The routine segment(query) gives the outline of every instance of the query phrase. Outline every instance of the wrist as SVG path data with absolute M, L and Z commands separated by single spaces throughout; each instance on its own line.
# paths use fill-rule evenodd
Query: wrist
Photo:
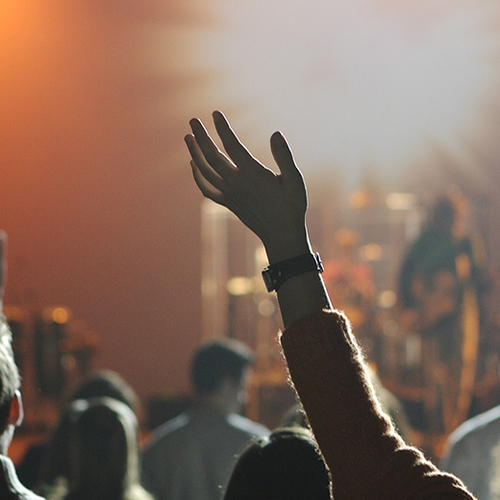
M 313 253 L 306 227 L 302 231 L 291 234 L 281 234 L 283 235 L 273 234 L 272 237 L 267 241 L 263 241 L 270 265 L 281 262 L 309 253 Z

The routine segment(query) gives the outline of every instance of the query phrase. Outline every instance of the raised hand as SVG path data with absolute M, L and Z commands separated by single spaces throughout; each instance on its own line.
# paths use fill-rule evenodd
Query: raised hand
M 271 152 L 281 173 L 277 174 L 255 159 L 238 138 L 222 113 L 215 111 L 213 115 L 215 126 L 224 147 L 226 154 L 217 147 L 199 119 L 190 120 L 193 135 L 184 137 L 192 158 L 191 165 L 196 183 L 206 197 L 228 208 L 261 239 L 267 251 L 270 262 L 281 261 L 310 251 L 305 222 L 307 203 L 306 187 L 301 173 L 296 165 L 291 151 L 283 135 L 276 131 L 271 138 Z
M 220 151 L 199 119 L 189 121 L 194 135 L 187 135 L 185 139 L 192 158 L 191 165 L 196 183 L 206 197 L 228 208 L 261 239 L 266 249 L 270 264 L 277 263 L 311 252 L 305 218 L 307 207 L 306 187 L 301 173 L 295 164 L 292 153 L 283 135 L 277 131 L 271 138 L 271 151 L 281 173 L 277 174 L 255 159 L 239 140 L 222 113 L 214 111 L 213 116 L 217 132 L 227 154 Z M 331 306 L 320 275 L 315 272 L 308 272 L 287 280 L 279 287 L 278 297 L 285 326 L 311 313 Z

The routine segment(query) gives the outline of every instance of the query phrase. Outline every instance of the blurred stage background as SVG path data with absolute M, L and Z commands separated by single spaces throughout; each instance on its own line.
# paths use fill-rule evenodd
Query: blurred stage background
M 327 257 L 335 230 L 346 225 L 359 231 L 366 259 L 373 266 L 380 308 L 390 308 L 396 274 L 406 247 L 417 233 L 428 206 L 450 183 L 460 185 L 472 205 L 473 229 L 483 239 L 491 275 L 500 261 L 500 140 L 500 6 L 489 0 L 452 1 L 338 0 L 330 1 L 228 0 L 0 0 L 0 227 L 9 234 L 6 305 L 22 317 L 27 423 L 45 419 L 46 408 L 35 373 L 34 317 L 47 308 L 61 306 L 71 311 L 73 328 L 88 339 L 65 350 L 91 352 L 91 366 L 111 368 L 121 373 L 145 400 L 157 394 L 184 394 L 189 390 L 188 365 L 192 351 L 201 340 L 212 335 L 230 334 L 249 342 L 259 349 L 260 370 L 274 384 L 271 372 L 277 357 L 273 344 L 277 324 L 274 299 L 264 295 L 251 279 L 263 262 L 254 241 L 225 215 L 203 202 L 191 178 L 183 137 L 193 114 L 209 122 L 211 110 L 222 109 L 253 153 L 271 165 L 267 138 L 278 127 L 288 138 L 310 186 L 312 240 Z M 497 319 L 498 290 L 492 289 L 488 310 L 492 323 Z M 225 284 L 236 275 L 246 279 L 232 282 L 229 294 Z M 69 372 L 81 358 L 66 364 Z

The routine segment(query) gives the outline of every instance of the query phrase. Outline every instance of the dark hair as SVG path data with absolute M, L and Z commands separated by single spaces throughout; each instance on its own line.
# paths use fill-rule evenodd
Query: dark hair
M 20 377 L 18 369 L 14 359 L 12 347 L 12 335 L 5 317 L 0 314 L 0 435 L 6 430 L 9 416 L 11 403 L 16 391 L 20 386 Z
M 119 374 L 110 370 L 102 370 L 93 373 L 83 380 L 70 397 L 70 401 L 81 399 L 88 399 L 96 397 L 109 397 L 115 399 L 124 403 L 135 412 L 138 408 L 139 402 L 138 398 L 135 392 Z
M 85 378 L 70 397 L 69 402 L 62 410 L 57 424 L 53 431 L 46 450 L 44 461 L 41 467 L 39 483 L 43 486 L 52 486 L 59 477 L 67 478 L 69 473 L 68 452 L 68 443 L 73 410 L 71 401 L 103 397 L 115 399 L 135 411 L 138 406 L 138 398 L 133 390 L 118 373 L 108 370 L 103 370 L 94 373 Z
M 230 378 L 236 381 L 241 380 L 245 368 L 253 362 L 253 354 L 249 347 L 242 343 L 233 339 L 222 339 L 206 343 L 199 348 L 194 355 L 191 365 L 191 378 L 195 391 L 199 394 L 215 392 L 219 387 L 221 382 L 226 378 Z
M 428 223 L 428 227 L 440 232 L 449 233 L 452 231 L 453 225 L 457 216 L 457 211 L 455 205 L 450 197 L 445 194 L 436 201 L 432 209 Z
M 109 398 L 95 398 L 87 400 L 76 400 L 71 405 L 72 411 L 69 441 L 70 461 L 69 489 L 66 500 L 86 500 L 90 498 L 97 500 L 151 500 L 150 495 L 141 488 L 139 482 L 139 473 L 137 439 L 137 420 L 132 410 L 126 405 L 115 399 Z
M 262 438 L 250 445 L 242 454 L 238 460 L 231 476 L 225 495 L 223 500 L 311 500 L 331 500 L 330 476 L 312 435 L 308 430 L 301 428 L 276 429 L 268 438 Z

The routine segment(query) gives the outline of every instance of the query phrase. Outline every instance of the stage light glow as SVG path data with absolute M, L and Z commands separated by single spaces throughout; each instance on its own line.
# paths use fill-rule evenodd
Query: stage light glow
M 67 308 L 58 306 L 58 307 L 49 308 L 45 308 L 42 312 L 42 317 L 45 322 L 50 323 L 64 324 L 67 323 L 70 317 L 70 312 Z
M 379 261 L 383 257 L 384 251 L 380 245 L 374 243 L 370 243 L 362 247 L 359 252 L 364 261 L 374 262 Z
M 253 286 L 252 280 L 244 276 L 234 276 L 228 280 L 227 285 L 226 285 L 228 293 L 235 296 L 239 296 L 246 295 L 253 292 Z
M 389 209 L 397 211 L 406 211 L 415 210 L 418 206 L 418 197 L 413 193 L 399 193 L 393 192 L 388 195 L 386 199 L 386 204 Z
M 388 175 L 394 175 L 437 147 L 465 159 L 464 143 L 482 132 L 485 108 L 499 79 L 498 63 L 495 59 L 499 46 L 500 34 L 488 30 L 488 21 L 500 12 L 500 8 L 491 2 L 421 1 L 426 7 L 425 16 L 415 16 L 411 6 L 389 9 L 374 0 L 346 0 L 297 2 L 241 0 L 229 2 L 222 0 L 213 4 L 220 23 L 206 38 L 200 54 L 204 67 L 209 67 L 216 78 L 215 84 L 205 90 L 205 98 L 231 113 L 233 123 L 257 144 L 261 144 L 274 128 L 282 128 L 300 158 L 312 167 L 339 168 L 348 176 L 355 177 L 368 165 Z

